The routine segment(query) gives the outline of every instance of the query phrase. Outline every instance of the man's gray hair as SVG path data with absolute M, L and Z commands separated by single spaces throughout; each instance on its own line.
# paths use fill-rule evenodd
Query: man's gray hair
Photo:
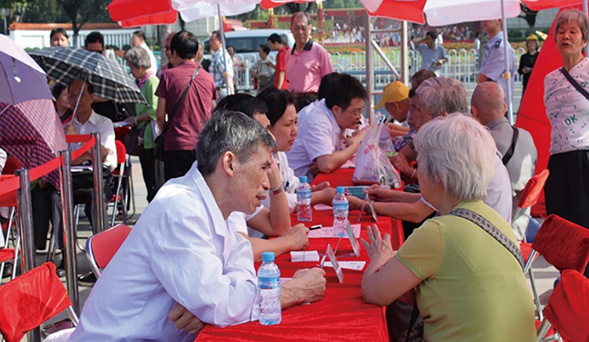
M 196 148 L 196 159 L 198 163 L 198 168 L 202 175 L 206 176 L 214 172 L 219 158 L 227 151 L 233 152 L 236 156 L 238 161 L 242 163 L 246 163 L 253 153 L 257 151 L 260 146 L 264 146 L 269 148 L 274 151 L 277 151 L 276 143 L 272 137 L 264 127 L 253 119 L 240 112 L 224 110 L 226 111 L 217 111 L 212 117 L 201 133 Z
M 454 113 L 444 117 L 439 117 L 425 124 L 417 133 L 414 143 L 417 153 L 417 160 L 420 173 L 435 182 L 441 182 L 445 192 L 456 199 L 465 200 L 484 200 L 487 194 L 486 190 L 496 171 L 497 166 L 496 145 L 489 131 L 472 117 L 465 113 Z
M 461 82 L 455 79 L 444 77 L 438 77 L 425 80 L 417 89 L 415 93 L 419 96 L 419 100 L 422 104 L 431 114 L 432 118 L 438 117 L 443 113 L 464 112 L 468 112 L 468 106 L 467 93 L 465 88 Z
M 125 52 L 125 59 L 133 66 L 137 68 L 142 67 L 148 70 L 151 66 L 151 61 L 149 56 L 146 50 L 140 47 L 135 47 Z
M 559 30 L 563 23 L 567 23 L 569 24 L 574 21 L 578 23 L 582 33 L 582 38 L 584 42 L 589 41 L 589 20 L 588 16 L 581 11 L 574 9 L 564 11 L 556 18 L 556 22 L 554 30 L 554 36 L 555 42 Z

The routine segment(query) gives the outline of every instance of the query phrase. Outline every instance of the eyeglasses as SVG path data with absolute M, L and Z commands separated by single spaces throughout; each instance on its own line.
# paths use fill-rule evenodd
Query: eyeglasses
M 356 117 L 361 117 L 363 115 L 364 109 L 365 108 L 360 108 L 352 111 L 348 109 L 344 110 L 344 112 L 346 112 L 355 116 Z

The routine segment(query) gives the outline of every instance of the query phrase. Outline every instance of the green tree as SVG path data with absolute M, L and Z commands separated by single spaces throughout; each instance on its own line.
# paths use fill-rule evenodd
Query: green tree
M 100 20 L 104 21 L 106 15 L 108 19 L 108 15 L 106 12 L 106 7 L 110 1 L 108 0 L 56 0 L 61 6 L 72 24 L 74 46 L 77 47 L 78 36 L 79 32 L 84 24 L 90 21 L 96 20 Z

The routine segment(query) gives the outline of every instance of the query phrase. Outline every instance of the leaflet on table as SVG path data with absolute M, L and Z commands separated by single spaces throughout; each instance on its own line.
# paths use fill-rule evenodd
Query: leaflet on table
M 323 203 L 319 203 L 315 205 L 314 204 L 313 208 L 318 211 L 329 211 L 333 210 L 333 207 L 329 205 L 327 205 Z
M 343 269 L 355 270 L 360 271 L 363 269 L 367 262 L 363 261 L 338 261 L 339 266 Z M 333 266 L 330 261 L 328 261 L 324 263 L 325 268 L 326 267 L 333 267 Z
M 324 227 L 320 229 L 311 230 L 308 235 L 308 238 L 334 238 L 337 236 L 334 236 L 333 227 Z M 355 238 L 360 238 L 361 225 L 360 224 L 354 224 L 350 226 L 354 227 L 353 228 Z
M 319 256 L 318 251 L 314 250 L 312 251 L 292 251 L 290 252 L 291 256 L 291 262 L 318 262 L 319 260 Z

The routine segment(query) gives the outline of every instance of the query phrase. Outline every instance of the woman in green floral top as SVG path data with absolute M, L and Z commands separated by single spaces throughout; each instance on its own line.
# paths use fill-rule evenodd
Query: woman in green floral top
M 157 193 L 155 173 L 154 140 L 154 128 L 158 127 L 155 123 L 156 118 L 155 114 L 158 102 L 158 98 L 154 95 L 160 81 L 157 77 L 149 71 L 151 64 L 148 53 L 141 47 L 136 47 L 129 50 L 125 53 L 125 58 L 133 76 L 137 81 L 140 89 L 148 104 L 136 104 L 136 110 L 137 116 L 128 118 L 127 121 L 131 127 L 139 129 L 147 125 L 143 135 L 144 141 L 143 143 L 144 151 L 140 159 L 143 175 L 147 190 L 147 199 L 149 203 Z

